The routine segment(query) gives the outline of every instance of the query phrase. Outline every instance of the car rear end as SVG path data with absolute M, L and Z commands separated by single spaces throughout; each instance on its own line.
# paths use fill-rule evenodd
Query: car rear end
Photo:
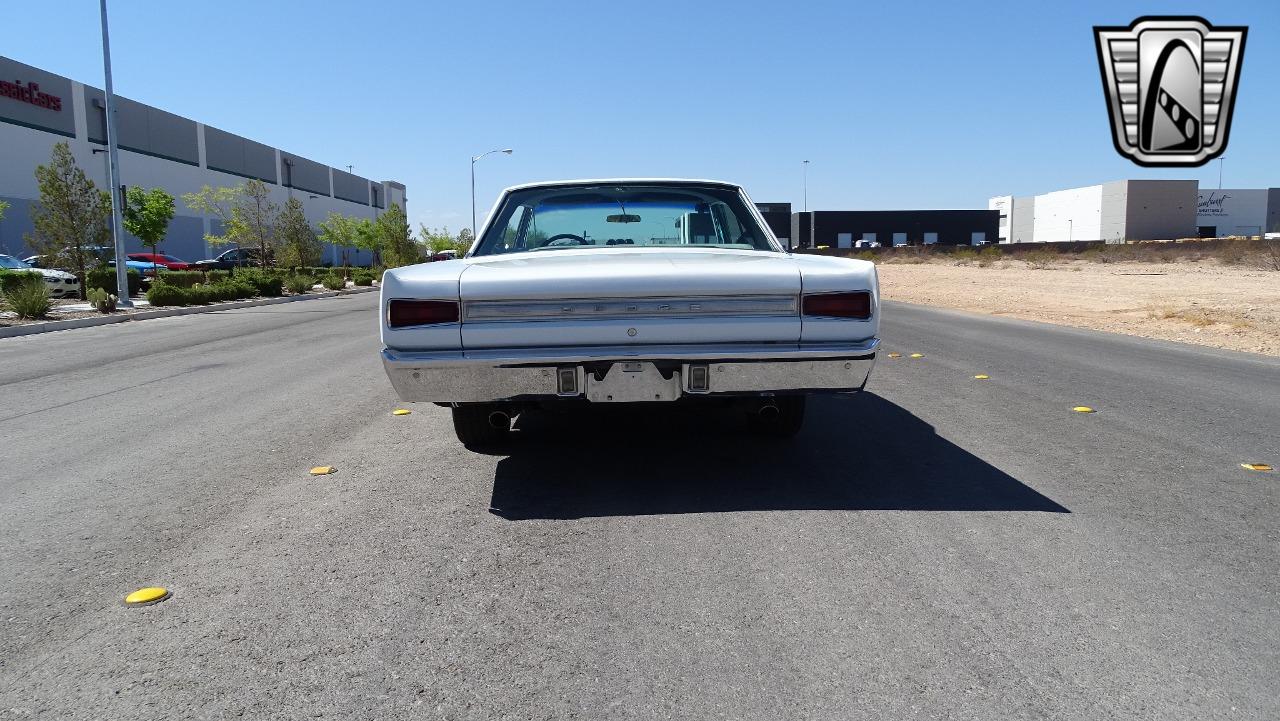
M 736 294 L 717 289 L 694 292 L 633 295 L 568 293 L 556 298 L 528 288 L 521 292 L 493 287 L 490 297 L 467 296 L 470 276 L 484 272 L 481 265 L 468 265 L 461 274 L 434 278 L 409 268 L 387 271 L 382 284 L 383 358 L 392 383 L 403 400 L 448 403 L 508 402 L 574 398 L 595 402 L 672 401 L 691 396 L 764 395 L 782 392 L 854 391 L 864 386 L 878 347 L 878 285 L 873 265 L 856 260 L 840 273 L 811 271 L 807 290 L 793 260 L 780 256 L 777 263 L 794 279 L 770 290 L 752 286 L 751 278 L 722 269 L 716 278 L 726 286 L 754 290 Z M 567 277 L 548 285 L 573 285 Z M 670 275 L 664 284 L 655 279 L 651 285 L 673 285 Z
M 473 253 L 460 262 L 424 264 L 386 271 L 382 285 L 382 358 L 390 380 L 401 399 L 450 405 L 457 412 L 474 406 L 475 413 L 498 414 L 498 426 L 520 409 L 555 403 L 638 403 L 689 402 L 713 398 L 745 399 L 762 412 L 797 406 L 802 415 L 805 394 L 854 392 L 864 387 L 878 351 L 878 283 L 874 266 L 866 261 L 793 255 L 782 250 L 767 232 L 748 200 L 733 204 L 735 188 L 697 189 L 710 199 L 722 198 L 739 216 L 696 220 L 708 204 L 693 203 L 691 212 L 641 201 L 649 196 L 627 183 L 618 191 L 619 205 L 633 208 L 605 215 L 610 219 L 655 218 L 647 240 L 603 237 L 605 233 L 641 235 L 635 227 L 536 236 L 543 245 L 489 253 Z M 518 233 L 482 235 L 482 242 L 527 233 L 531 221 L 524 220 Z M 694 240 L 703 231 L 718 233 L 717 238 Z M 584 196 L 613 190 L 593 187 Z M 565 247 L 553 246 L 563 235 Z

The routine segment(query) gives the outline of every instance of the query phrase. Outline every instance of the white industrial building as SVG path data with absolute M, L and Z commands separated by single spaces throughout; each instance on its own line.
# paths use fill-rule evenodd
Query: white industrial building
M 1063 190 L 1022 198 L 1007 196 L 992 199 L 989 204 L 1000 201 L 1008 218 L 1001 223 L 1001 242 L 1014 243 L 1106 240 L 1110 241 L 1164 239 L 1196 236 L 1195 218 L 1197 182 L 1176 180 L 1120 180 L 1097 185 Z
M 1280 188 L 1264 189 L 1225 189 L 1199 190 L 1197 206 L 1197 225 L 1200 237 L 1254 236 L 1266 233 L 1280 233 Z
M 290 196 L 299 198 L 313 227 L 331 212 L 372 219 L 392 203 L 405 207 L 405 186 L 393 181 L 374 181 L 118 96 L 116 109 L 121 185 L 163 188 L 177 199 L 175 216 L 161 251 L 190 261 L 211 255 L 203 236 L 216 229 L 214 221 L 191 210 L 179 199 L 182 194 L 200 190 L 202 186 L 237 186 L 250 177 L 267 183 L 274 202 L 282 205 Z M 102 90 L 0 56 L 0 199 L 11 204 L 0 224 L 0 253 L 21 256 L 31 253 L 23 238 L 32 228 L 29 209 L 40 197 L 34 173 L 36 166 L 48 163 L 54 144 L 66 141 L 81 168 L 102 189 L 109 188 Z M 334 264 L 341 262 L 338 248 L 326 247 L 324 260 Z M 128 250 L 143 250 L 139 241 L 126 233 Z M 368 262 L 368 257 L 352 253 L 351 263 Z

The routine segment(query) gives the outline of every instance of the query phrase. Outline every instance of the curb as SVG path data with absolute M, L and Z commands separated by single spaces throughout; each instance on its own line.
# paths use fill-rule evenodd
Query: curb
M 334 291 L 327 291 L 302 295 L 226 302 L 202 306 L 179 307 L 160 310 L 141 311 L 121 316 L 108 316 L 49 321 L 5 328 L 0 328 L 0 338 L 17 337 L 57 331 L 99 326 L 103 325 L 151 319 L 254 307 L 373 292 L 379 290 L 379 286 L 366 286 Z

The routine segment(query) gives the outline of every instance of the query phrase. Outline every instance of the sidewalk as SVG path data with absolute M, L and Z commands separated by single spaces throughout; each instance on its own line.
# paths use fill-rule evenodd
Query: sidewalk
M 302 301 L 378 291 L 379 285 L 371 286 L 350 286 L 342 290 L 317 292 L 298 295 L 225 302 L 194 306 L 153 308 L 143 299 L 134 299 L 135 308 L 125 312 L 62 320 L 50 320 L 0 328 L 0 339 L 57 331 L 183 315 L 204 313 Z M 93 309 L 86 304 L 62 306 L 63 312 L 85 312 Z

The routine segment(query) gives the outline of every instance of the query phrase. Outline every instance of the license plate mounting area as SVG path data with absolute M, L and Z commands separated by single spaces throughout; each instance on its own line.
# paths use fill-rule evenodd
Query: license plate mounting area
M 596 380 L 595 375 L 588 372 L 586 382 L 586 397 L 591 402 L 652 402 L 675 401 L 681 394 L 681 380 L 678 372 L 673 373 L 670 379 L 665 378 L 652 362 L 620 361 L 612 364 L 602 380 Z

